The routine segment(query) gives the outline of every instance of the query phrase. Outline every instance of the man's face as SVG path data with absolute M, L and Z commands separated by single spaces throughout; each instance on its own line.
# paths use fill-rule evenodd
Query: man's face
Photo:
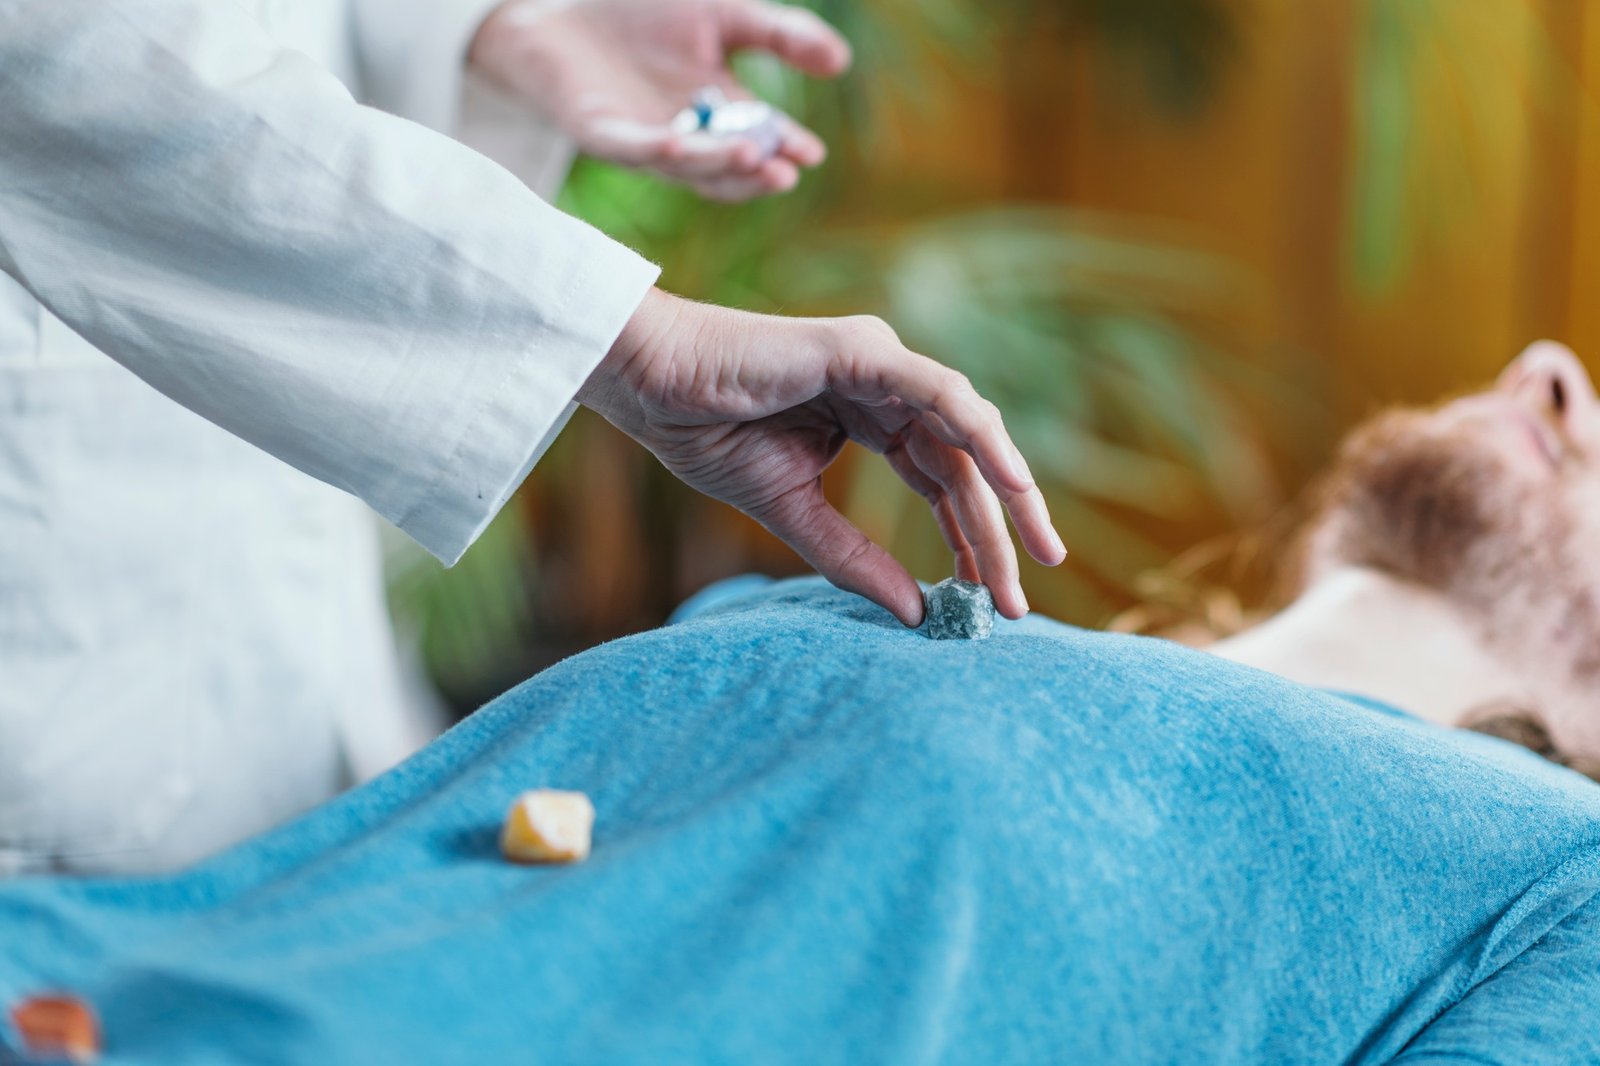
M 1329 481 L 1324 506 L 1308 542 L 1306 577 L 1310 582 L 1340 564 L 1372 567 L 1441 591 L 1470 612 L 1492 640 L 1522 655 L 1537 647 L 1540 657 L 1575 681 L 1600 676 L 1600 404 L 1589 376 L 1569 349 L 1540 341 L 1512 362 L 1492 388 L 1425 410 L 1399 410 L 1383 414 L 1350 435 Z

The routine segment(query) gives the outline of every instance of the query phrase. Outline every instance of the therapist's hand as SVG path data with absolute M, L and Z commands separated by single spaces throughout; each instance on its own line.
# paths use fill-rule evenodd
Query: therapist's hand
M 729 55 L 744 48 L 766 51 L 806 74 L 830 78 L 849 65 L 851 51 L 841 35 L 808 10 L 759 0 L 508 0 L 492 12 L 475 35 L 469 62 L 551 118 L 587 154 L 687 184 L 709 199 L 740 201 L 788 190 L 798 181 L 800 168 L 818 165 L 826 153 L 819 137 L 790 120 L 776 156 L 763 161 L 755 144 L 747 139 L 675 133 L 668 124 L 700 88 L 716 85 L 730 100 L 751 98 L 728 69 Z
M 1016 619 L 1028 611 L 1001 501 L 1030 555 L 1051 566 L 1067 554 L 1023 459 L 1007 434 L 999 413 L 961 374 L 906 349 L 888 326 L 876 318 L 806 319 L 757 315 L 690 302 L 653 289 L 577 397 L 648 448 L 670 471 L 690 485 L 755 517 L 834 584 L 873 599 L 911 626 L 923 617 L 922 592 L 905 568 L 834 509 L 823 495 L 820 475 L 850 439 L 884 455 L 903 479 L 930 503 L 962 578 L 988 584 L 1001 614 Z

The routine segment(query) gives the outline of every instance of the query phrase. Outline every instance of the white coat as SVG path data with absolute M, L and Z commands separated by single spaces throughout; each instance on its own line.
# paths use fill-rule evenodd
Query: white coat
M 146 871 L 182 864 L 286 819 L 408 753 L 370 507 L 447 562 L 458 558 L 513 490 L 570 413 L 572 398 L 657 276 L 651 264 L 536 198 L 519 178 L 458 143 L 465 49 L 492 0 L 0 0 L 0 871 Z M 500 103 L 479 132 L 524 179 L 554 184 L 569 158 L 552 133 Z

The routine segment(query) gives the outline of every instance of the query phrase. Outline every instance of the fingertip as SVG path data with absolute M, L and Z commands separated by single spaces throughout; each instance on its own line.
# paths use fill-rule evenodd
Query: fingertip
M 1058 566 L 1064 562 L 1068 554 L 1068 550 L 1060 534 L 1053 525 L 1041 495 L 1039 502 L 1045 551 L 1043 555 L 1035 554 L 1035 559 L 1048 566 Z
M 784 11 L 784 24 L 776 50 L 795 67 L 810 75 L 820 77 L 833 77 L 843 73 L 849 67 L 852 56 L 850 45 L 837 30 L 821 17 L 809 10 L 792 8 Z
M 785 133 L 780 151 L 785 157 L 802 167 L 814 167 L 819 165 L 826 159 L 827 151 L 825 143 L 813 132 L 793 123 Z
M 1061 564 L 1067 556 L 1067 549 L 1050 516 L 1047 504 L 1042 494 L 1036 488 L 1007 501 L 1007 508 L 1028 555 L 1041 564 L 1053 567 Z
M 907 626 L 920 626 L 923 615 L 922 591 L 913 577 L 890 553 L 872 541 L 826 501 L 819 479 L 787 492 L 754 516 L 792 547 L 835 587 L 858 594 L 881 606 Z
M 811 43 L 799 65 L 815 76 L 824 77 L 837 77 L 849 69 L 853 59 L 852 49 L 846 40 L 828 28 L 827 33 Z
M 750 173 L 761 169 L 764 162 L 761 149 L 754 141 L 744 140 L 733 147 L 730 157 L 730 169 L 743 173 Z
M 899 610 L 891 609 L 891 613 L 908 629 L 914 630 L 921 626 L 924 618 L 925 606 L 920 593 L 913 600 L 906 603 Z
M 798 183 L 800 177 L 798 168 L 790 161 L 783 159 L 773 159 L 765 161 L 760 173 L 763 184 L 776 194 L 792 190 Z
M 997 611 L 1001 616 L 1011 620 L 1017 620 L 1026 616 L 1029 610 L 1026 598 L 1019 585 L 1013 585 L 1001 591 L 991 590 Z
M 921 589 L 908 573 L 902 571 L 901 580 L 891 577 L 886 580 L 869 576 L 862 582 L 853 581 L 841 575 L 829 579 L 836 585 L 864 596 L 887 611 L 906 627 L 914 629 L 922 624 L 925 606 Z
M 899 573 L 882 572 L 866 577 L 877 587 L 867 595 L 892 614 L 907 628 L 915 628 L 921 625 L 924 616 L 925 604 L 921 588 L 911 576 L 885 553 L 891 568 Z
M 795 51 L 795 64 L 814 76 L 829 77 L 838 76 L 848 69 L 853 59 L 853 51 L 847 39 L 834 27 L 814 12 L 799 8 L 794 15 L 797 27 L 803 27 L 797 35 L 802 43 Z
M 831 75 L 836 76 L 847 72 L 853 64 L 853 48 L 844 37 L 835 34 L 830 61 L 832 68 Z
M 1050 567 L 1060 566 L 1065 560 L 1069 552 L 1056 531 L 1046 520 L 1042 526 L 1042 531 L 1030 531 L 1030 535 L 1025 537 L 1028 553 L 1038 563 Z
M 824 19 L 810 10 L 778 3 L 729 4 L 724 10 L 728 18 L 724 33 L 724 43 L 731 48 L 757 48 L 771 53 L 802 72 L 813 76 L 834 77 L 846 70 L 851 63 L 851 50 L 847 41 Z

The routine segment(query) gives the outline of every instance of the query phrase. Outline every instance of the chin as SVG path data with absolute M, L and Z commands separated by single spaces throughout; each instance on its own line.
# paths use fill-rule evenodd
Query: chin
M 1351 434 L 1322 490 L 1321 505 L 1308 538 L 1303 571 L 1307 584 L 1340 565 L 1372 568 L 1442 594 L 1474 621 L 1509 660 L 1525 666 L 1535 687 L 1549 693 L 1600 679 L 1600 486 L 1591 468 L 1575 461 L 1541 468 L 1532 447 L 1447 408 L 1431 412 L 1403 410 L 1383 414 Z
M 1352 433 L 1326 483 L 1314 538 L 1314 572 L 1338 564 L 1372 567 L 1444 592 L 1457 592 L 1478 567 L 1498 568 L 1492 558 L 1515 551 L 1527 537 L 1527 515 L 1539 496 L 1536 486 L 1508 459 L 1500 442 L 1473 431 L 1473 423 L 1444 413 L 1403 410 L 1385 413 Z

